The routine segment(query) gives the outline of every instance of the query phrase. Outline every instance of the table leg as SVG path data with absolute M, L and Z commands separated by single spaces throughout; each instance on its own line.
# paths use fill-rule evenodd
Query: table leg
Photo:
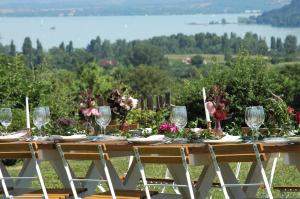
M 24 163 L 20 172 L 18 176 L 21 177 L 34 177 L 35 173 L 36 173 L 35 168 L 35 162 L 31 159 L 27 159 L 23 161 L 25 162 Z M 27 188 L 31 187 L 32 179 L 17 179 L 15 185 L 16 188 Z
M 187 185 L 186 175 L 185 174 L 186 170 L 185 170 L 183 165 L 175 164 L 168 164 L 167 166 L 169 170 L 169 171 L 173 177 L 176 184 L 185 185 Z M 179 190 L 182 196 L 182 198 L 190 198 L 189 191 L 187 187 L 179 187 Z
M 0 162 L 0 167 L 4 178 L 5 177 L 10 177 L 10 175 L 7 170 L 5 166 L 3 164 L 1 160 Z M 8 180 L 8 179 L 4 182 L 6 182 L 7 187 L 13 187 L 13 180 Z
M 68 178 L 66 174 L 66 171 L 65 171 L 63 163 L 61 159 L 54 159 L 56 160 L 51 160 L 49 161 L 51 165 L 55 171 L 59 178 L 65 188 L 70 188 L 70 184 Z M 79 182 L 74 182 L 75 186 L 77 187 L 81 187 Z M 71 167 L 70 170 L 73 177 L 73 179 L 75 175 Z
M 34 177 L 36 173 L 35 168 L 35 162 L 31 159 L 25 159 L 21 170 L 18 176 L 21 177 Z M 14 186 L 15 191 L 13 191 L 14 196 L 15 195 L 22 194 L 26 192 L 26 189 L 30 188 L 32 183 L 33 179 L 17 179 Z
M 220 163 L 219 166 L 221 170 L 221 171 L 225 184 L 239 184 L 239 182 L 236 178 L 235 175 L 230 166 L 228 163 Z M 246 198 L 246 196 L 241 186 L 237 186 L 239 187 L 235 187 L 227 188 L 228 193 L 230 197 L 230 198 L 234 198 L 239 199 Z
M 197 183 L 195 187 L 196 193 L 196 198 L 200 199 L 204 199 L 206 198 L 208 194 L 214 179 L 216 175 L 215 172 L 214 168 L 212 164 L 208 164 L 210 165 L 205 165 L 201 173 L 201 174 L 198 179 Z
M 134 158 L 130 166 L 130 167 L 127 172 L 125 179 L 123 183 L 125 189 L 136 189 L 137 185 L 139 182 L 141 177 L 136 160 Z
M 258 165 L 255 161 L 251 166 L 245 182 L 246 184 L 253 183 L 258 183 L 262 181 L 262 178 L 259 166 Z M 259 186 L 248 186 L 243 188 L 247 196 L 247 197 L 254 198 L 257 194 L 257 192 L 259 188 Z M 267 166 L 271 159 L 272 155 L 268 154 L 267 156 L 267 160 L 261 163 L 263 163 L 264 170 Z

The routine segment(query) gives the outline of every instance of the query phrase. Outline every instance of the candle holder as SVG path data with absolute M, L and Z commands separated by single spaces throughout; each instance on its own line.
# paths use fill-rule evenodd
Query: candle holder
M 207 122 L 207 129 L 210 131 L 208 132 L 212 132 L 211 123 L 211 121 Z

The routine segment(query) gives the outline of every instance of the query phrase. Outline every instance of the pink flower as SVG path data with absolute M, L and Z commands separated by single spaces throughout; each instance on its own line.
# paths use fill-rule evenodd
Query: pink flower
M 95 108 L 85 108 L 87 109 L 82 109 L 82 114 L 87 117 L 94 116 L 99 116 L 99 113 L 97 109 Z
M 134 98 L 130 97 L 127 99 L 127 104 L 132 108 L 136 108 L 138 104 L 138 100 Z
M 162 133 L 177 133 L 178 131 L 178 129 L 175 124 L 167 122 L 165 122 L 161 124 L 159 128 L 159 132 Z
M 288 113 L 293 113 L 294 112 L 294 108 L 293 108 L 289 106 L 288 105 L 288 110 L 287 108 Z
M 216 109 L 213 103 L 214 102 L 209 101 L 207 102 L 206 103 L 206 107 L 210 115 L 213 116 L 214 112 L 215 114 Z

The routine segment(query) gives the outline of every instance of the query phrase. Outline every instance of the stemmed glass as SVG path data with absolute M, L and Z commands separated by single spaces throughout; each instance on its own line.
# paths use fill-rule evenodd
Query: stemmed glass
M 187 111 L 185 106 L 176 106 L 172 108 L 170 118 L 171 123 L 175 124 L 180 131 L 186 126 L 187 122 Z
M 101 106 L 97 108 L 98 110 L 99 115 L 97 116 L 96 117 L 96 122 L 100 127 L 102 131 L 103 128 L 103 134 L 105 134 L 105 130 L 108 124 L 110 123 L 111 119 L 111 110 L 109 106 Z
M 258 130 L 262 124 L 263 124 L 265 119 L 265 115 L 264 110 L 262 106 L 253 106 L 251 107 L 247 107 L 245 113 L 245 121 L 248 126 L 251 129 L 252 133 L 252 138 L 254 141 L 257 137 L 258 139 L 259 134 Z
M 48 124 L 50 122 L 51 116 L 50 114 L 50 110 L 48 106 L 44 106 L 43 108 L 45 109 L 46 119 L 44 126 Z
M 11 108 L 1 108 L 0 111 L 0 120 L 1 124 L 5 127 L 6 131 L 5 133 L 7 133 L 7 129 L 10 124 L 12 123 L 12 113 Z
M 38 107 L 34 109 L 33 114 L 33 121 L 34 125 L 38 128 L 38 132 L 39 132 L 38 136 L 42 136 L 43 134 L 41 132 L 41 127 L 46 124 L 47 119 L 46 112 L 44 107 Z

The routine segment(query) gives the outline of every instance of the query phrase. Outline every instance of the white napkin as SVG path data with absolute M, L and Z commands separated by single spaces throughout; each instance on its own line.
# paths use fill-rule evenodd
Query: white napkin
M 226 141 L 236 141 L 241 139 L 241 136 L 234 136 L 226 134 L 226 135 L 222 138 L 219 140 Z
M 2 136 L 4 139 L 4 137 L 7 138 L 21 138 L 26 136 L 28 132 L 26 130 L 22 130 L 20 131 L 19 131 L 8 134 Z

